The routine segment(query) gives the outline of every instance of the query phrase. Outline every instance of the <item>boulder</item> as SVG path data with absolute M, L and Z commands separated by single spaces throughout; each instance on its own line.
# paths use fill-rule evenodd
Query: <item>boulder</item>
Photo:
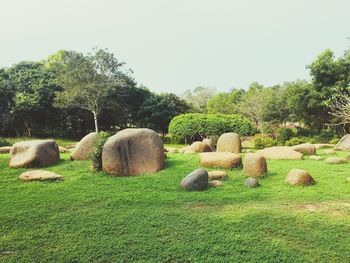
M 251 188 L 255 188 L 259 186 L 259 184 L 257 180 L 254 178 L 250 177 L 246 179 L 244 185 L 247 187 Z
M 210 153 L 200 153 L 199 156 L 200 160 L 200 164 L 201 166 L 210 167 L 220 167 L 229 169 L 234 168 L 241 165 L 241 158 L 239 154 L 235 154 L 230 152 L 212 152 Z
M 208 186 L 208 175 L 207 171 L 201 168 L 192 172 L 182 179 L 181 184 L 180 184 L 183 189 L 191 191 L 192 190 L 196 191 L 200 191 L 206 189 Z
M 70 149 L 74 149 L 76 146 L 76 144 L 70 144 L 72 145 L 67 145 L 65 148 L 69 150 Z
M 228 177 L 227 173 L 224 171 L 210 171 L 208 172 L 209 180 L 220 180 Z
M 346 151 L 350 151 L 350 134 L 346 134 L 348 135 L 343 136 L 337 144 L 335 145 L 334 149 L 337 150 Z
M 33 141 L 26 141 L 15 143 L 12 147 L 10 152 L 10 156 L 9 167 L 13 168 L 28 167 L 38 167 L 47 166 L 52 164 L 56 162 L 60 159 L 59 150 L 58 146 L 54 140 L 35 140 Z
M 117 176 L 121 176 L 138 175 L 157 172 L 163 168 L 164 164 L 164 150 L 163 141 L 157 133 L 149 129 L 145 129 L 129 128 L 121 131 L 109 138 L 103 147 L 102 154 L 102 169 L 110 175 Z
M 196 153 L 192 148 L 188 148 L 184 153 L 185 154 L 195 154 Z
M 293 160 L 300 160 L 303 158 L 303 154 L 299 152 L 292 150 L 290 147 L 286 146 L 273 146 L 275 147 L 270 147 L 260 150 L 259 149 L 256 153 L 260 154 L 261 155 L 267 159 L 273 159 L 280 160 L 278 159 Z
M 302 169 L 294 169 L 290 170 L 286 178 L 285 182 L 291 185 L 310 185 L 315 183 L 315 181 L 307 171 Z
M 223 183 L 221 181 L 217 180 L 212 180 L 214 181 L 210 181 L 209 184 L 211 187 L 218 187 L 223 186 Z
M 70 151 L 66 148 L 61 146 L 59 146 L 59 152 L 62 153 L 67 153 Z
M 252 177 L 256 177 L 265 175 L 267 172 L 267 165 L 266 160 L 264 157 L 259 154 L 255 153 L 247 153 L 243 161 L 243 173 L 245 176 Z
M 328 157 L 325 161 L 326 163 L 331 164 L 340 164 L 347 163 L 348 161 L 348 159 L 343 157 Z
M 190 147 L 193 151 L 197 153 L 206 152 L 210 152 L 212 151 L 211 147 L 207 144 L 203 142 L 199 141 L 195 141 L 197 142 L 192 143 Z
M 223 152 L 240 153 L 241 151 L 241 140 L 239 135 L 235 133 L 223 133 L 219 138 L 217 142 L 217 152 Z
M 311 160 L 315 160 L 318 161 L 324 159 L 320 156 L 314 155 L 312 155 L 308 158 Z
M 316 147 L 312 144 L 308 143 L 304 143 L 302 144 L 296 145 L 291 147 L 292 150 L 305 154 L 310 155 L 315 155 L 316 153 Z
M 183 153 L 189 149 L 190 149 L 190 146 L 185 146 L 183 147 L 179 149 L 178 148 L 179 153 Z
M 336 145 L 323 143 L 317 143 L 319 144 L 314 144 L 314 145 L 316 149 L 316 150 L 324 148 L 332 148 Z
M 336 154 L 336 151 L 332 149 L 327 149 L 323 151 L 323 154 L 327 155 L 331 155 Z
M 29 171 L 22 173 L 19 177 L 19 179 L 23 181 L 43 181 L 62 180 L 63 178 L 63 176 L 49 171 L 41 170 L 31 170 L 33 171 Z
M 87 160 L 89 159 L 92 152 L 93 152 L 95 148 L 95 144 L 97 136 L 97 133 L 95 132 L 91 132 L 80 140 L 80 141 L 76 146 L 72 152 L 70 157 L 72 161 L 73 160 Z
M 212 150 L 214 150 L 215 146 L 214 144 L 214 140 L 209 138 L 204 138 L 202 142 L 208 145 L 211 149 Z
M 165 148 L 165 152 L 174 153 L 178 153 L 178 151 L 179 153 L 178 148 L 172 147 L 165 147 L 164 150 Z
M 11 146 L 3 146 L 5 147 L 0 147 L 0 154 L 6 154 L 10 153 L 11 149 Z

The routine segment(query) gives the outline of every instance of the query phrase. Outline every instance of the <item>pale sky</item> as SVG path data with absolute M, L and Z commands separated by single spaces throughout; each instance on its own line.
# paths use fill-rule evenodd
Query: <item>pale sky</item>
M 7 67 L 22 60 L 40 60 L 60 49 L 88 52 L 92 47 L 107 48 L 134 70 L 134 79 L 157 92 L 173 92 L 178 94 L 201 85 L 214 87 L 221 91 L 226 91 L 233 87 L 245 88 L 254 80 L 266 85 L 271 85 L 286 81 L 309 78 L 309 74 L 305 66 L 314 60 L 318 54 L 327 48 L 332 49 L 339 57 L 350 45 L 350 4 L 350 0 L 116 0 L 0 0 L 0 67 Z

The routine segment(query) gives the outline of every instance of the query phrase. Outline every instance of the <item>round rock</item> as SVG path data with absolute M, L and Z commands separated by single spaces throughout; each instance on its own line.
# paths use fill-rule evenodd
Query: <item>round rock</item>
M 250 177 L 246 179 L 244 184 L 246 187 L 253 188 L 258 187 L 259 185 L 258 181 L 254 178 Z
M 267 166 L 266 159 L 262 156 L 260 154 L 254 153 L 247 153 L 243 161 L 243 174 L 246 176 L 256 177 L 265 175 L 267 172 Z
M 240 153 L 241 151 L 241 140 L 239 135 L 235 133 L 223 133 L 219 138 L 217 142 L 217 152 L 223 152 Z
M 157 172 L 163 168 L 164 164 L 164 148 L 163 143 L 159 135 L 151 129 L 134 129 L 126 129 L 121 131 L 109 138 L 103 147 L 102 154 L 102 169 L 110 175 L 119 176 L 139 175 L 144 174 Z
M 93 152 L 95 148 L 95 144 L 97 137 L 97 133 L 95 132 L 91 132 L 93 133 L 90 133 L 81 139 L 81 140 L 76 146 L 72 152 L 70 157 L 72 161 L 73 160 L 87 160 L 89 159 L 92 152 Z
M 208 172 L 209 180 L 220 180 L 228 177 L 227 173 L 224 171 L 210 171 Z
M 192 143 L 190 147 L 194 152 L 199 153 L 206 152 L 210 152 L 212 151 L 210 146 L 209 145 L 205 143 L 200 141 L 195 141 L 197 142 Z
M 291 185 L 310 185 L 315 183 L 315 181 L 307 171 L 302 169 L 293 169 L 291 170 L 290 170 L 287 176 L 285 182 Z
M 311 160 L 316 160 L 317 161 L 322 160 L 322 157 L 320 156 L 314 155 L 312 155 L 308 158 Z
M 214 181 L 210 181 L 209 184 L 211 187 L 218 187 L 223 186 L 223 183 L 221 181 L 217 180 L 212 180 Z
M 194 191 L 198 191 L 205 190 L 208 186 L 208 172 L 205 170 L 201 168 L 192 172 L 182 179 L 181 184 L 180 184 L 182 188 L 186 189 L 184 190 Z

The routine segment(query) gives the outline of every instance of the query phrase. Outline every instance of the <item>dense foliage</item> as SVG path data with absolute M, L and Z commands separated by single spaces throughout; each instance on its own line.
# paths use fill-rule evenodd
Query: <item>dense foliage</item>
M 194 114 L 185 114 L 175 117 L 170 123 L 169 127 L 169 131 L 172 136 L 174 141 L 182 143 L 183 142 L 189 143 L 198 140 L 211 136 L 218 136 L 226 132 L 235 132 L 241 135 L 251 135 L 255 133 L 255 129 L 252 124 L 249 120 L 239 115 L 206 114 L 200 114 L 196 113 Z
M 90 157 L 90 158 L 92 161 L 92 166 L 93 170 L 97 171 L 101 171 L 102 169 L 102 153 L 103 147 L 106 141 L 110 138 L 111 134 L 107 132 L 99 132 L 97 135 L 95 143 L 95 148 Z

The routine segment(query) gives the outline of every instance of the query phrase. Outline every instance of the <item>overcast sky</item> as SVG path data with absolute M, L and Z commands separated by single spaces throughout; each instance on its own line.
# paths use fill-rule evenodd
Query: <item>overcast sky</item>
M 216 87 L 219 91 L 226 91 L 233 87 L 245 88 L 255 80 L 267 86 L 290 80 L 310 78 L 305 66 L 314 60 L 316 56 L 326 48 L 331 48 L 339 57 L 350 45 L 350 4 L 350 0 L 116 0 L 0 0 L 0 67 L 6 67 L 23 60 L 40 60 L 60 49 L 88 51 L 93 47 L 107 48 L 134 70 L 134 79 L 157 92 L 172 92 L 179 93 L 200 85 Z

